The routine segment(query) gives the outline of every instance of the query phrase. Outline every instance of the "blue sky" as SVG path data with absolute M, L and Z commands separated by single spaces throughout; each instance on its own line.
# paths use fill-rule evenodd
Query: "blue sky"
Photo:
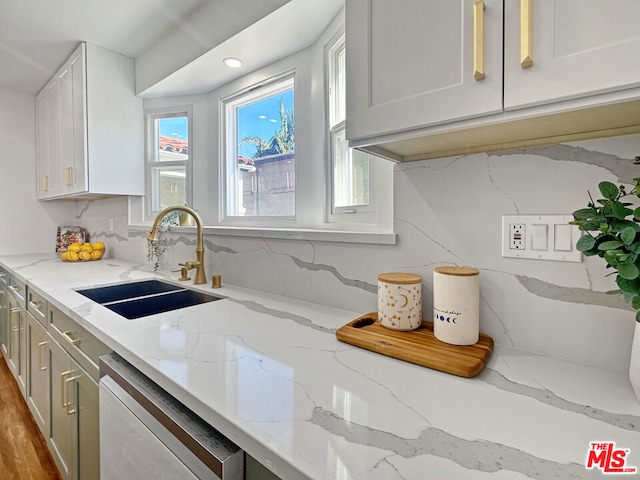
M 267 98 L 259 102 L 253 103 L 238 109 L 238 139 L 251 136 L 258 136 L 267 141 L 271 139 L 276 131 L 280 130 L 280 102 L 283 101 L 285 110 L 293 110 L 294 94 L 293 90 L 290 90 Z M 239 155 L 247 157 L 252 157 L 255 153 L 256 149 L 254 145 L 249 144 L 239 147 Z
M 238 139 L 251 136 L 258 136 L 268 142 L 280 126 L 280 102 L 282 101 L 286 110 L 293 109 L 294 99 L 294 90 L 289 90 L 238 109 Z M 164 136 L 188 140 L 188 130 L 186 117 L 170 117 L 161 119 L 159 123 L 159 133 Z M 252 157 L 256 150 L 255 145 L 247 144 L 239 147 L 239 156 Z

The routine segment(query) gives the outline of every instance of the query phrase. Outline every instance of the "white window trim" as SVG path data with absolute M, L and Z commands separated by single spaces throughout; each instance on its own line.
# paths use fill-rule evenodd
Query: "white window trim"
M 327 143 L 326 150 L 326 172 L 327 186 L 325 215 L 327 223 L 336 227 L 352 229 L 365 226 L 382 231 L 391 229 L 392 215 L 392 186 L 389 179 L 392 174 L 392 167 L 385 161 L 369 154 L 369 173 L 370 177 L 369 192 L 369 205 L 335 207 L 333 203 L 334 195 L 334 137 L 346 128 L 344 120 L 338 122 L 333 112 L 337 110 L 336 104 L 338 100 L 335 94 L 336 62 L 336 55 L 345 48 L 345 34 L 342 28 L 324 45 L 325 83 L 325 98 Z
M 162 165 L 168 167 L 185 165 L 186 204 L 192 205 L 193 193 L 192 171 L 193 153 L 193 146 L 192 105 L 182 105 L 163 108 L 145 109 L 145 189 L 146 194 L 144 204 L 144 221 L 152 221 L 160 210 L 154 210 L 153 205 L 153 197 L 152 193 L 153 183 L 151 174 L 152 168 L 161 162 L 151 162 L 151 156 L 155 154 L 157 142 L 155 136 L 155 120 L 159 118 L 167 118 L 181 116 L 186 116 L 188 119 L 188 129 L 189 147 L 188 160 L 172 162 L 170 161 L 162 162 Z
M 262 97 L 271 95 L 292 88 L 294 89 L 294 123 L 296 119 L 296 113 L 295 70 L 290 70 L 278 75 L 264 80 L 220 99 L 219 107 L 223 119 L 219 133 L 221 150 L 219 165 L 220 171 L 220 193 L 219 197 L 220 207 L 219 217 L 221 225 L 247 226 L 286 225 L 291 226 L 296 224 L 296 216 L 228 216 L 228 206 L 230 202 L 237 202 L 239 195 L 237 189 L 237 158 L 238 158 L 236 141 L 229 141 L 230 138 L 237 139 L 236 133 L 235 116 L 231 114 L 232 110 L 251 103 Z M 297 192 L 296 188 L 295 212 L 298 212 Z M 298 165 L 296 151 L 296 174 Z
M 347 243 L 378 244 L 396 244 L 396 235 L 393 231 L 393 194 L 392 187 L 393 163 L 371 155 L 372 162 L 381 164 L 380 168 L 372 169 L 372 185 L 382 184 L 386 190 L 375 195 L 383 204 L 371 222 L 363 223 L 354 222 L 351 213 L 329 218 L 326 200 L 330 198 L 329 154 L 330 138 L 327 128 L 327 98 L 322 92 L 327 80 L 325 46 L 331 44 L 330 39 L 339 37 L 345 29 L 338 18 L 315 45 L 203 94 L 169 97 L 162 99 L 145 99 L 150 105 L 146 112 L 176 111 L 187 107 L 163 105 L 182 105 L 192 102 L 195 121 L 190 113 L 189 130 L 192 167 L 192 195 L 204 221 L 204 234 L 237 237 Z M 297 119 L 296 132 L 296 172 L 297 176 L 296 221 L 281 221 L 267 222 L 261 217 L 261 224 L 245 225 L 230 221 L 222 223 L 223 206 L 220 194 L 224 185 L 223 163 L 218 160 L 223 157 L 224 146 L 218 132 L 224 120 L 224 111 L 222 100 L 258 84 L 294 71 L 296 75 L 295 111 Z M 146 197 L 129 197 L 129 231 L 135 235 L 145 235 L 154 217 L 144 218 Z M 195 234 L 195 227 L 170 227 L 175 232 L 188 235 Z M 196 143 L 191 133 L 195 129 L 200 143 Z

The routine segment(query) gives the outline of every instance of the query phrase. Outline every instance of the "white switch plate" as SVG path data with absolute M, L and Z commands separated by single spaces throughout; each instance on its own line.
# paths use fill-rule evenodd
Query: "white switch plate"
M 582 262 L 582 253 L 575 248 L 576 241 L 582 235 L 577 226 L 570 225 L 567 229 L 568 222 L 573 220 L 573 215 L 502 215 L 502 256 L 512 258 L 546 260 L 570 262 Z M 525 232 L 524 249 L 513 249 L 511 232 L 514 225 L 522 225 Z M 546 234 L 546 249 L 544 238 Z M 558 229 L 558 225 L 563 226 Z

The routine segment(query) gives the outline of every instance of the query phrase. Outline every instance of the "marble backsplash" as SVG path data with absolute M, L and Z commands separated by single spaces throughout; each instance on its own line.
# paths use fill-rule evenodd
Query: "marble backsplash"
M 439 265 L 471 266 L 480 270 L 481 294 L 481 331 L 492 336 L 497 343 L 621 371 L 627 371 L 635 316 L 619 297 L 603 293 L 616 287 L 612 277 L 608 277 L 600 258 L 587 258 L 582 264 L 501 258 L 501 214 L 567 214 L 586 205 L 589 190 L 596 192 L 601 180 L 630 183 L 640 172 L 629 160 L 640 153 L 640 134 L 624 137 L 401 164 L 394 167 L 394 226 L 398 240 L 396 245 L 377 245 L 206 235 L 207 274 L 221 273 L 223 282 L 361 313 L 376 311 L 377 274 L 388 271 L 404 271 L 422 275 L 424 313 L 432 310 L 432 269 Z M 110 255 L 141 264 L 139 268 L 153 270 L 146 258 L 146 231 L 128 229 L 128 200 L 110 199 L 76 203 L 76 221 L 90 230 L 92 239 L 105 242 Z M 162 270 L 176 270 L 178 262 L 193 258 L 195 239 L 191 234 L 165 233 L 168 251 L 163 257 Z M 114 232 L 107 233 L 108 218 L 114 218 Z

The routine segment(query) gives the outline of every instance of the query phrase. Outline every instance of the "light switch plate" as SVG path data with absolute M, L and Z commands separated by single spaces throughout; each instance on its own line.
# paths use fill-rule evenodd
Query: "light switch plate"
M 570 262 L 582 262 L 582 253 L 575 248 L 576 241 L 582 235 L 577 226 L 567 224 L 574 219 L 572 215 L 502 215 L 502 256 L 510 258 L 548 260 Z M 512 229 L 514 225 L 521 226 L 524 236 L 522 249 L 514 249 L 512 245 L 513 241 Z

